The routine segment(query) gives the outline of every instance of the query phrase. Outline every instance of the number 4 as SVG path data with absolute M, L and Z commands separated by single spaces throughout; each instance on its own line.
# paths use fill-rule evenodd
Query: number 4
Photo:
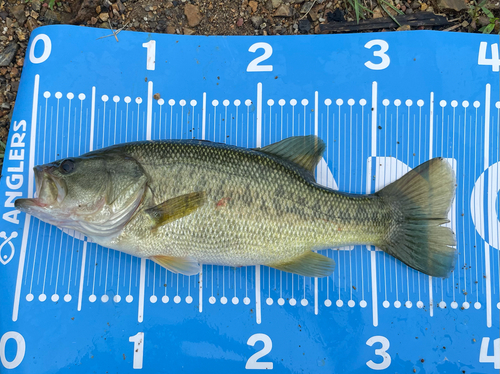
M 478 65 L 487 65 L 492 66 L 492 72 L 499 72 L 500 65 L 499 50 L 497 42 L 491 45 L 491 58 L 487 60 L 486 56 L 487 42 L 481 42 L 480 44 L 478 58 Z
M 500 338 L 494 340 L 493 344 L 494 348 L 493 356 L 488 356 L 488 350 L 490 339 L 489 337 L 484 337 L 481 344 L 479 362 L 486 363 L 494 363 L 494 369 L 500 369 Z

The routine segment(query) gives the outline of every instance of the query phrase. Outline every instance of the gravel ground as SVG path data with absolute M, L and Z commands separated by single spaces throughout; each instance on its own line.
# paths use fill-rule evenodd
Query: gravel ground
M 58 23 L 118 29 L 123 27 L 128 30 L 191 35 L 272 35 L 315 34 L 320 33 L 320 24 L 330 22 L 354 21 L 356 17 L 349 0 L 213 0 L 82 0 L 56 1 L 51 8 L 48 2 L 37 0 L 0 0 L 0 19 L 3 27 L 0 36 L 0 140 L 6 142 L 9 127 L 30 34 L 36 27 Z M 390 11 L 396 14 L 387 4 L 391 4 L 405 14 L 429 12 L 446 16 L 451 25 L 433 29 L 445 29 L 462 32 L 478 32 L 481 27 L 492 23 L 493 33 L 498 33 L 500 28 L 496 17 L 500 17 L 500 0 L 491 1 L 485 0 L 480 6 L 473 0 L 362 0 L 369 12 L 365 11 L 364 17 L 368 20 L 387 16 L 380 4 Z M 419 29 L 432 29 L 432 27 L 419 27 Z M 409 30 L 403 24 L 400 29 Z

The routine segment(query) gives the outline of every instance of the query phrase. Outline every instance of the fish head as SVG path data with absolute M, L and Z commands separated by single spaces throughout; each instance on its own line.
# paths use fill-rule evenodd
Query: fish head
M 90 237 L 103 236 L 108 236 L 123 228 L 138 207 L 146 190 L 147 182 L 146 174 L 140 164 L 130 156 L 114 152 L 94 152 L 83 156 L 59 160 L 51 163 L 34 167 L 34 173 L 36 185 L 36 198 L 16 199 L 15 207 L 20 210 L 58 227 L 77 230 Z

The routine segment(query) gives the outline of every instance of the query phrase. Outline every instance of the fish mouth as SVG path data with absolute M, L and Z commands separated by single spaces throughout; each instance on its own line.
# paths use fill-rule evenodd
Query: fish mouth
M 67 193 L 66 185 L 64 181 L 54 176 L 52 172 L 55 168 L 55 166 L 51 164 L 40 165 L 33 168 L 34 172 L 36 187 L 35 198 L 23 198 L 15 200 L 15 208 L 29 214 L 38 216 L 35 212 L 57 208 L 64 199 Z

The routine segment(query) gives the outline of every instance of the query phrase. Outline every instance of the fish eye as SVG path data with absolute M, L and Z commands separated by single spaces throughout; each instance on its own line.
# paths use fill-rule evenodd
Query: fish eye
M 67 174 L 71 173 L 74 169 L 75 168 L 75 164 L 73 160 L 71 159 L 65 159 L 60 165 L 60 169 L 63 174 Z

